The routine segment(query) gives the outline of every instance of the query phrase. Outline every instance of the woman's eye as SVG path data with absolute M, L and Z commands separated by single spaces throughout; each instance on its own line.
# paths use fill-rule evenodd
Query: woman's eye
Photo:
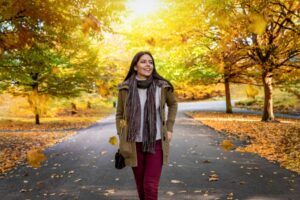
M 146 63 L 148 61 L 143 60 L 143 61 L 140 62 L 142 63 Z M 151 61 L 149 61 L 150 64 L 153 64 L 153 62 Z

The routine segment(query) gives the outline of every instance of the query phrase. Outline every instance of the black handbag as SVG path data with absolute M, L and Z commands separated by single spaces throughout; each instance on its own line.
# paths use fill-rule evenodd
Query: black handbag
M 115 168 L 117 169 L 121 169 L 125 167 L 125 161 L 124 157 L 120 154 L 120 150 L 118 148 L 118 150 L 115 154 Z

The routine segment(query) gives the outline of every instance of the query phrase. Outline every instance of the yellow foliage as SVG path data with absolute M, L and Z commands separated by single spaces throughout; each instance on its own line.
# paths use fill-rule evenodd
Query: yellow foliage
M 27 158 L 28 164 L 35 168 L 39 168 L 41 164 L 41 162 L 45 161 L 46 159 L 47 161 L 47 158 L 44 153 L 43 153 L 41 149 L 38 149 L 34 148 L 30 150 L 27 153 Z
M 56 74 L 60 72 L 60 69 L 57 67 L 52 67 L 52 73 Z
M 28 96 L 28 101 L 35 115 L 36 114 L 44 114 L 46 112 L 49 101 L 49 99 L 50 99 L 48 95 L 42 95 L 37 93 L 36 90 L 33 90 Z
M 108 96 L 109 92 L 108 87 L 107 89 L 106 85 L 101 85 L 99 88 L 99 94 L 104 97 Z
M 206 99 L 214 97 L 222 96 L 224 90 L 224 86 L 222 84 L 218 84 L 213 86 L 193 85 L 181 85 L 177 87 L 176 88 L 175 93 L 179 100 L 193 100 Z
M 249 97 L 255 99 L 255 98 L 258 94 L 259 92 L 255 87 L 251 85 L 247 85 L 246 87 L 246 91 L 247 97 Z
M 253 13 L 251 14 L 250 15 L 250 20 L 251 22 L 248 27 L 250 31 L 255 32 L 253 33 L 259 34 L 259 35 L 264 33 L 265 29 L 266 29 L 267 23 L 263 16 L 258 14 Z

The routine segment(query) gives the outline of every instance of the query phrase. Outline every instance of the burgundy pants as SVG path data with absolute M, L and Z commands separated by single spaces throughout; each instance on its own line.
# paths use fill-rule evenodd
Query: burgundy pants
M 158 198 L 158 190 L 161 173 L 162 169 L 163 159 L 162 147 L 161 140 L 157 140 L 156 143 L 155 150 L 155 154 L 147 153 L 142 151 L 142 145 L 141 141 L 136 143 L 137 155 L 137 160 L 138 164 L 137 167 L 132 167 L 135 179 L 137 189 L 140 200 L 157 200 Z

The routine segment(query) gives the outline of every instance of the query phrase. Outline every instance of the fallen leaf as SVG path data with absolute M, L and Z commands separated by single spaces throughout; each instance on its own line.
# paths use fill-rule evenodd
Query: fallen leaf
M 108 196 L 115 193 L 114 189 L 109 189 L 105 190 L 104 196 L 105 195 L 106 196 Z
M 177 183 L 175 184 L 180 183 L 183 181 L 175 180 L 171 180 L 171 183 Z
M 176 193 L 169 191 L 165 193 L 169 196 L 172 196 Z
M 216 174 L 212 174 L 210 175 L 209 176 L 209 181 L 218 181 L 219 179 L 218 175 Z

